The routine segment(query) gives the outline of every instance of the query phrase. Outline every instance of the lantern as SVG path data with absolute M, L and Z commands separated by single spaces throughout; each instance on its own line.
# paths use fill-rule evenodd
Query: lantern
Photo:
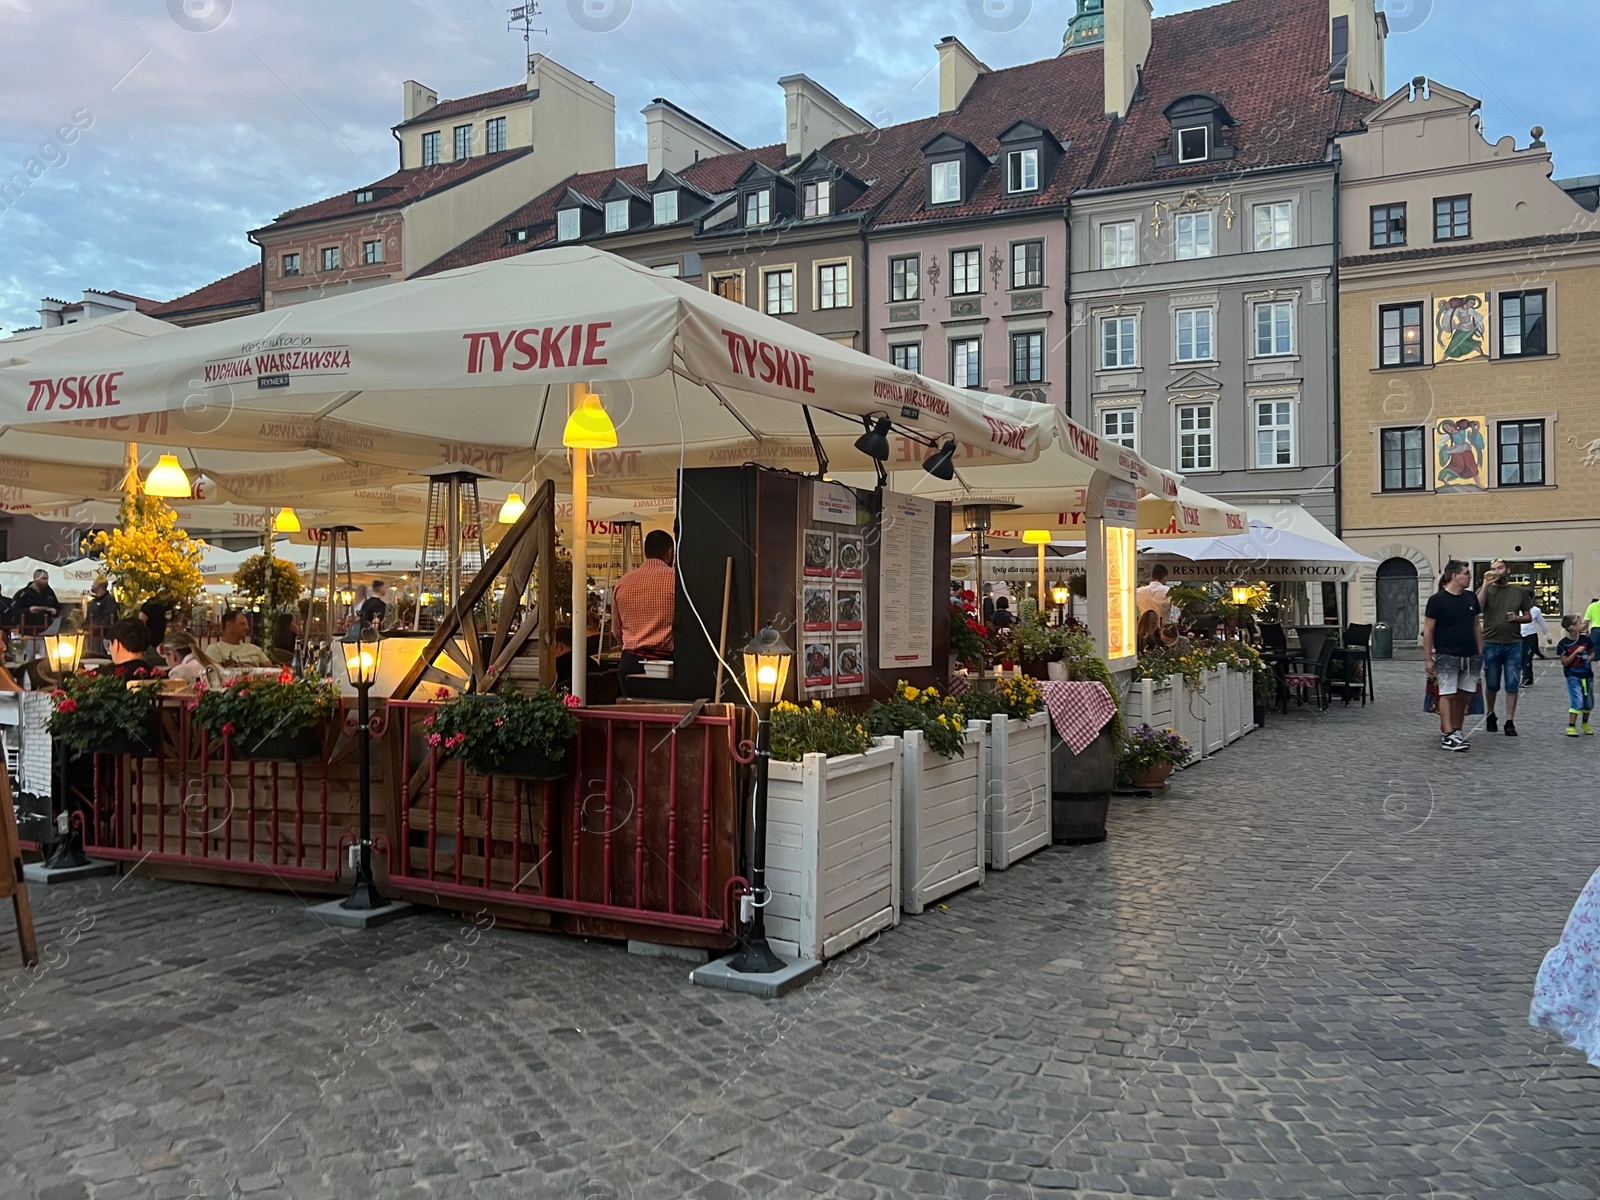
M 359 690 L 370 688 L 376 679 L 381 652 L 381 643 L 375 630 L 369 626 L 362 628 L 358 636 L 346 640 L 341 643 L 348 682 Z
M 1232 586 L 1231 591 L 1232 602 L 1239 607 L 1249 604 L 1252 598 L 1252 590 L 1248 584 L 1238 583 Z
M 84 634 L 77 632 L 61 632 L 44 635 L 46 654 L 55 673 L 59 676 L 73 673 L 77 668 L 83 648 Z
M 744 647 L 743 658 L 746 682 L 751 701 L 759 712 L 766 711 L 780 701 L 783 695 L 794 652 L 776 629 L 768 624 Z

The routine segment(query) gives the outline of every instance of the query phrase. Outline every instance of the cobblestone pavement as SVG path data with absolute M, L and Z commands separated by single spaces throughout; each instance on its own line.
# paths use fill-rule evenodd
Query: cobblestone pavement
M 1480 734 L 1470 755 L 1444 755 L 1420 706 L 1420 666 L 1382 665 L 1377 706 L 1291 714 L 1180 776 L 1166 798 L 1117 800 L 1106 845 L 1047 851 L 848 955 L 803 991 L 773 1004 L 688 986 L 685 964 L 633 957 L 614 946 L 504 931 L 434 914 L 359 936 L 310 927 L 296 899 L 126 878 L 33 889 L 49 968 L 29 986 L 7 935 L 0 960 L 0 1198 L 141 1197 L 712 1197 L 1074 1196 L 1491 1198 L 1596 1196 L 1600 1075 L 1525 1024 L 1532 977 L 1594 864 L 1593 785 L 1600 741 L 1560 737 L 1564 698 L 1553 674 L 1532 691 L 1517 740 Z

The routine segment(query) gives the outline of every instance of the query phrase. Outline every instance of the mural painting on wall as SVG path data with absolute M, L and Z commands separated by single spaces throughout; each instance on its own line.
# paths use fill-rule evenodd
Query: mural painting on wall
M 1435 490 L 1437 494 L 1480 492 L 1486 490 L 1483 473 L 1486 454 L 1486 445 L 1483 430 L 1488 426 L 1483 416 L 1446 418 L 1436 423 L 1437 460 Z
M 1437 363 L 1468 361 L 1487 357 L 1489 304 L 1487 294 L 1479 293 L 1438 300 L 1435 323 L 1436 344 L 1435 359 Z

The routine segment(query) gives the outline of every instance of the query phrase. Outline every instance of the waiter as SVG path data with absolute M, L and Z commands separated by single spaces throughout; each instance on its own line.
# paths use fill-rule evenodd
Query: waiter
M 673 653 L 673 624 L 675 609 L 674 543 L 671 534 L 657 529 L 644 538 L 645 562 L 619 580 L 614 589 L 612 601 L 613 630 L 622 648 L 619 670 L 619 685 L 622 696 L 629 695 L 629 679 L 643 674 L 643 661 L 670 659 Z

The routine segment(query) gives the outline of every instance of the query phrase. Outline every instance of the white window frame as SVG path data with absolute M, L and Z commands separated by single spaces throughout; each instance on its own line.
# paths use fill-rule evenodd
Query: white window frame
M 473 125 L 469 124 L 453 126 L 452 137 L 453 161 L 463 161 L 472 157 L 472 148 L 475 130 Z M 464 153 L 462 145 L 464 139 L 465 143 Z
M 900 254 L 889 256 L 886 268 L 889 280 L 889 303 L 908 303 L 920 301 L 921 254 Z M 903 276 L 908 285 L 905 295 L 898 297 L 894 296 L 895 280 L 895 267 L 900 261 L 910 264 Z
M 1025 290 L 1045 287 L 1045 258 L 1046 244 L 1043 239 L 1035 238 L 1010 243 L 1010 290 Z M 1027 247 L 1038 246 L 1038 282 L 1026 282 Z M 1022 281 L 1019 282 L 1019 256 L 1022 269 Z
M 948 355 L 951 385 L 956 387 L 982 389 L 984 384 L 982 371 L 983 339 L 981 334 L 950 338 Z M 966 369 L 962 378 L 957 377 L 958 347 L 961 351 L 960 356 Z
M 850 259 L 817 261 L 814 265 L 816 280 L 813 311 L 843 309 L 851 306 L 851 282 Z
M 381 239 L 375 239 L 362 241 L 362 265 L 372 265 L 381 264 L 385 261 L 383 243 Z
M 1138 265 L 1138 223 L 1134 220 L 1104 222 L 1100 227 L 1100 269 L 1119 269 Z M 1114 253 L 1108 257 L 1108 234 L 1114 239 Z
M 1253 249 L 1258 252 L 1295 247 L 1294 205 L 1291 200 L 1256 203 L 1252 209 Z M 1262 218 L 1266 220 L 1266 244 L 1263 244 Z
M 962 165 L 960 159 L 953 159 L 930 164 L 929 188 L 930 204 L 958 203 L 962 198 Z
M 421 166 L 426 167 L 439 165 L 442 151 L 442 130 L 427 131 L 421 135 Z
M 1138 442 L 1139 409 L 1135 407 L 1110 407 L 1099 410 L 1099 432 L 1102 439 L 1122 446 L 1136 453 L 1139 449 Z
M 1254 466 L 1258 469 L 1281 469 L 1296 466 L 1296 404 L 1293 398 L 1281 396 L 1252 400 L 1252 453 Z M 1265 444 L 1262 435 L 1270 432 L 1272 436 L 1271 451 L 1264 455 Z M 1286 446 L 1287 461 L 1278 461 L 1279 451 Z M 1262 424 L 1262 416 L 1270 409 L 1272 420 L 1266 424 Z M 1270 457 L 1273 461 L 1263 461 L 1263 457 Z
M 605 233 L 626 232 L 630 226 L 630 201 L 626 198 L 607 200 L 605 206 Z
M 1034 147 L 1009 151 L 1007 155 L 1007 192 L 1014 195 L 1037 192 L 1040 188 L 1039 169 L 1039 150 Z
M 1198 126 L 1184 126 L 1175 130 L 1175 138 L 1174 149 L 1176 162 L 1180 165 L 1207 161 L 1210 157 L 1211 143 L 1211 129 L 1207 124 Z M 1184 134 L 1198 131 L 1202 136 L 1202 153 L 1198 155 L 1185 155 L 1184 150 Z
M 797 268 L 796 263 L 761 269 L 761 310 L 769 315 L 791 315 L 797 311 Z M 783 295 L 782 276 L 788 276 L 788 295 L 786 301 Z M 773 306 L 772 282 L 777 281 L 777 307 Z
M 1006 341 L 1008 373 L 1012 376 L 1010 382 L 1012 386 L 1038 386 L 1046 381 L 1047 352 L 1045 331 L 1041 329 L 1009 330 Z M 1017 347 L 1018 339 L 1037 339 L 1039 352 L 1038 359 L 1038 378 L 1017 378 Z
M 1216 256 L 1215 229 L 1215 214 L 1209 211 L 1177 214 L 1174 223 L 1174 257 L 1179 260 L 1190 260 Z M 1200 235 L 1202 228 L 1205 234 L 1203 242 Z
M 949 296 L 953 297 L 982 294 L 983 270 L 982 247 L 968 247 L 950 250 Z M 961 272 L 963 279 L 976 285 L 968 289 L 958 291 L 956 262 L 959 255 L 964 265 L 970 263 L 975 264 L 970 271 L 965 269 Z
M 1208 402 L 1179 404 L 1174 407 L 1174 427 L 1175 467 L 1181 472 L 1216 472 L 1216 403 Z M 1186 431 L 1184 427 L 1186 419 L 1192 421 L 1191 428 Z M 1185 461 L 1186 450 L 1192 456 Z
M 1215 309 L 1208 307 L 1188 307 L 1174 310 L 1174 361 L 1182 363 L 1216 362 L 1215 321 Z M 1184 344 L 1186 317 L 1189 328 L 1190 354 L 1184 354 Z M 1205 354 L 1200 353 L 1202 324 Z
M 485 139 L 486 153 L 503 152 L 507 147 L 507 120 L 505 116 L 488 118 L 485 123 Z
M 1139 322 L 1136 314 L 1121 313 L 1099 317 L 1099 354 L 1100 370 L 1107 371 L 1137 369 L 1139 361 Z M 1112 348 L 1107 341 L 1107 333 L 1114 323 L 1117 329 L 1114 354 L 1107 355 Z M 1108 361 L 1114 357 L 1115 361 Z
M 770 224 L 772 217 L 772 188 L 758 190 L 746 194 L 744 208 L 745 226 L 756 226 Z
M 557 210 L 557 241 L 577 241 L 581 237 L 582 229 L 581 209 L 574 207 Z
M 817 179 L 802 184 L 802 216 L 807 219 L 831 215 L 831 179 Z
M 674 224 L 679 220 L 679 194 L 677 189 L 668 189 L 653 194 L 652 201 L 653 224 L 658 226 Z
M 323 271 L 328 271 L 341 269 L 342 263 L 342 256 L 341 247 L 337 246 L 322 247 L 320 257 Z
M 1291 356 L 1296 353 L 1296 320 L 1295 305 L 1292 300 L 1264 300 L 1255 302 L 1252 306 L 1252 357 L 1256 359 Z M 1280 312 L 1287 312 L 1287 339 L 1286 346 L 1280 344 L 1277 318 Z M 1268 329 L 1269 343 L 1267 349 L 1263 349 L 1261 320 L 1264 312 L 1271 313 Z
M 913 342 L 891 343 L 888 347 L 888 361 L 898 369 L 921 374 L 921 354 L 922 344 L 919 340 Z M 898 360 L 896 352 L 901 352 Z

